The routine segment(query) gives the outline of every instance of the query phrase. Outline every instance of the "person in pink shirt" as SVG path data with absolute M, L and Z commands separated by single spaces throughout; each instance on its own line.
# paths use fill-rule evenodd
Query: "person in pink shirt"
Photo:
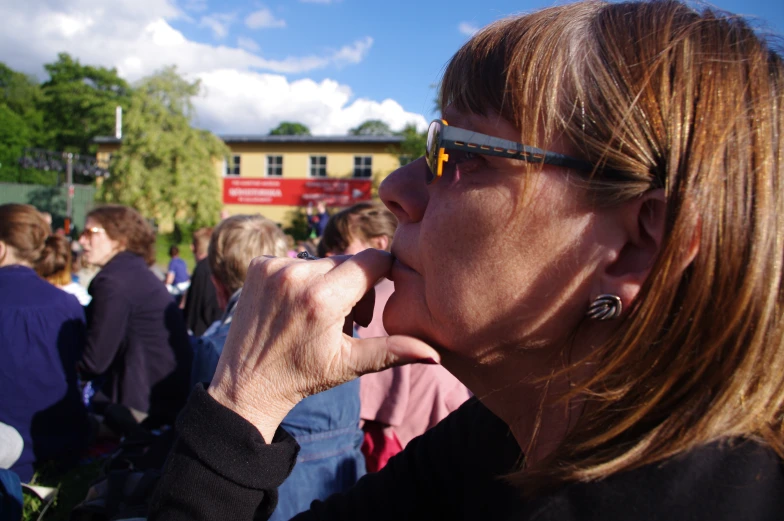
M 437 424 L 470 397 L 469 390 L 441 365 L 412 364 L 365 375 L 360 378 L 361 417 L 365 434 L 363 448 L 368 472 L 374 472 L 383 468 L 389 458 L 399 452 L 413 439 Z M 324 231 L 318 252 L 323 256 L 344 254 L 353 255 L 369 248 L 388 251 L 397 225 L 397 220 L 393 213 L 379 203 L 363 202 L 350 207 L 331 217 Z M 362 338 L 387 336 L 382 320 L 385 304 L 394 291 L 394 282 L 384 279 L 375 286 L 375 303 L 373 319 L 367 327 L 356 327 L 357 335 Z

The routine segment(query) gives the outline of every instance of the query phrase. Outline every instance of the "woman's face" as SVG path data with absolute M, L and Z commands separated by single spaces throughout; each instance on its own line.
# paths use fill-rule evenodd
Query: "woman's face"
M 593 236 L 597 215 L 581 202 L 577 189 L 569 185 L 567 170 L 551 167 L 535 172 L 520 161 L 478 155 L 471 158 L 449 150 L 450 161 L 441 180 L 429 186 L 425 182 L 427 166 L 423 158 L 391 174 L 382 184 L 378 194 L 400 221 L 391 249 L 396 258 L 391 274 L 396 289 L 384 312 L 384 324 L 389 334 L 402 333 L 416 336 L 450 352 L 482 360 L 496 355 L 499 347 L 507 345 L 534 348 L 562 343 L 587 309 L 592 284 L 590 276 L 598 258 Z M 451 125 L 519 142 L 519 131 L 499 118 L 469 116 L 447 111 L 444 117 Z M 566 152 L 551 143 L 550 150 Z
M 101 224 L 88 216 L 85 223 L 85 227 L 84 231 L 80 237 L 79 242 L 83 249 L 83 257 L 86 262 L 101 267 L 108 263 L 116 254 L 122 250 L 120 243 L 110 238 Z

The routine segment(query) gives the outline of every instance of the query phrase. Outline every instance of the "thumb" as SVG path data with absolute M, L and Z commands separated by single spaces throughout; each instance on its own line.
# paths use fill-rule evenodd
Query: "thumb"
M 362 374 L 380 371 L 386 368 L 418 362 L 438 364 L 440 360 L 440 356 L 436 350 L 424 342 L 412 337 L 400 335 L 365 339 L 352 338 L 352 364 L 358 375 Z

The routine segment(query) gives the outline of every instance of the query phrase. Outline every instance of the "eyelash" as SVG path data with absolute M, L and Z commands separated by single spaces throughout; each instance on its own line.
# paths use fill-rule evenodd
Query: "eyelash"
M 470 152 L 460 152 L 460 154 L 455 160 L 454 166 L 459 168 L 461 172 L 465 173 L 469 173 L 477 166 L 478 160 L 482 158 L 481 154 Z

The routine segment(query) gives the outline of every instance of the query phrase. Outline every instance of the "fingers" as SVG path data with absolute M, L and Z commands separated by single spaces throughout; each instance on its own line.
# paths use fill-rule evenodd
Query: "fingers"
M 352 305 L 356 303 L 375 286 L 379 279 L 386 275 L 391 268 L 393 259 L 390 253 L 379 250 L 373 249 L 367 249 L 353 256 L 347 257 L 332 257 L 328 260 L 337 259 L 335 268 L 325 274 L 324 278 L 326 282 L 342 289 L 346 297 L 352 300 Z
M 415 338 L 401 335 L 392 335 L 394 336 L 365 339 L 357 339 L 353 338 L 349 340 L 352 344 L 351 353 L 352 358 L 351 365 L 356 374 L 351 376 L 358 376 L 366 373 L 379 371 L 390 367 L 417 362 L 440 363 L 440 355 L 435 349 L 424 342 Z

